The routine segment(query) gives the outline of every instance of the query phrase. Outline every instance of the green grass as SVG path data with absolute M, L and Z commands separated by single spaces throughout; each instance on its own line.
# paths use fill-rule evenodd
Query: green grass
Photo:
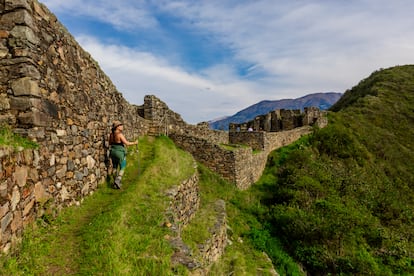
M 191 176 L 194 172 L 194 160 L 189 154 L 180 150 L 166 137 L 149 138 L 144 136 L 139 142 L 139 154 L 132 148 L 128 156 L 127 169 L 123 181 L 123 190 L 112 190 L 110 183 L 111 178 L 100 185 L 94 194 L 84 199 L 81 205 L 64 208 L 56 218 L 46 215 L 35 223 L 34 227 L 26 230 L 20 247 L 8 256 L 2 256 L 0 263 L 0 275 L 189 275 L 189 270 L 181 265 L 172 265 L 170 260 L 174 250 L 169 243 L 168 237 L 175 234 L 163 225 L 166 221 L 165 213 L 169 200 L 163 191 Z M 197 258 L 197 245 L 209 238 L 208 228 L 215 223 L 217 216 L 213 209 L 214 203 L 219 199 L 225 200 L 229 227 L 228 236 L 231 241 L 222 257 L 210 267 L 209 275 L 271 275 L 272 262 L 262 253 L 263 249 L 257 246 L 251 230 L 262 227 L 252 211 L 260 199 L 256 195 L 252 195 L 245 191 L 238 191 L 235 186 L 227 182 L 203 166 L 199 164 L 201 206 L 196 216 L 183 231 L 182 236 L 185 242 L 192 247 Z M 278 252 L 283 255 L 283 250 L 279 247 Z
M 124 190 L 114 190 L 109 183 L 103 183 L 93 195 L 85 199 L 81 206 L 66 207 L 57 218 L 47 223 L 43 220 L 39 220 L 33 230 L 26 231 L 20 249 L 6 258 L 2 258 L 0 269 L 2 275 L 167 275 L 182 274 L 185 268 L 179 267 L 172 268 L 170 261 L 172 249 L 165 237 L 171 231 L 163 225 L 165 219 L 164 214 L 167 207 L 168 201 L 163 191 L 172 185 L 176 185 L 194 173 L 193 159 L 186 153 L 176 148 L 172 142 L 165 137 L 160 137 L 153 141 L 149 138 L 140 139 L 139 154 L 131 153 L 128 157 L 128 164 L 126 173 L 123 180 Z
M 33 149 L 38 148 L 38 144 L 30 140 L 12 132 L 10 128 L 7 126 L 0 126 L 0 146 L 10 147 L 14 149 L 14 150 L 18 150 L 19 148 L 24 149 Z
M 268 189 L 261 201 L 266 211 L 262 216 L 257 216 L 266 227 L 255 234 L 260 239 L 277 238 L 293 258 L 304 265 L 305 269 L 311 274 L 370 275 L 414 275 L 414 212 L 414 165 L 414 92 L 414 66 L 399 66 L 376 72 L 344 95 L 332 109 L 336 111 L 329 114 L 329 125 L 323 129 L 316 129 L 313 134 L 295 144 L 281 149 L 272 153 L 262 179 L 262 185 Z
M 183 230 L 182 237 L 197 255 L 197 245 L 205 241 L 216 218 L 213 205 L 220 198 L 226 202 L 229 244 L 222 257 L 209 267 L 209 275 L 271 275 L 272 263 L 281 275 L 305 275 L 300 268 L 313 275 L 414 275 L 414 185 L 414 70 L 414 66 L 399 66 L 377 72 L 346 93 L 329 114 L 329 125 L 287 147 L 275 151 L 269 156 L 267 166 L 260 180 L 248 190 L 241 191 L 201 165 L 199 165 L 201 204 L 197 217 Z M 167 239 L 171 232 L 164 224 L 168 200 L 163 191 L 194 174 L 194 162 L 190 155 L 178 149 L 167 137 L 140 139 L 139 154 L 130 153 L 124 183 L 124 189 L 120 191 L 111 189 L 109 183 L 103 183 L 93 195 L 85 199 L 81 205 L 64 209 L 55 220 L 47 216 L 37 222 L 33 230 L 26 231 L 20 249 L 9 256 L 2 256 L 0 263 L 0 275 L 189 275 L 190 271 L 179 265 L 174 267 L 170 261 L 173 251 Z
M 199 164 L 201 202 L 200 210 L 194 220 L 183 230 L 182 237 L 185 242 L 190 245 L 195 253 L 199 252 L 196 245 L 205 242 L 209 235 L 207 230 L 203 230 L 212 226 L 217 216 L 214 210 L 214 204 L 219 198 L 226 202 L 227 223 L 229 228 L 227 232 L 230 242 L 227 246 L 223 256 L 216 262 L 211 265 L 209 275 L 270 275 L 273 268 L 272 261 L 276 266 L 276 270 L 282 275 L 302 275 L 299 271 L 298 267 L 281 246 L 273 244 L 271 254 L 269 254 L 270 260 L 264 253 L 265 249 L 256 245 L 257 241 L 251 233 L 255 229 L 264 227 L 258 219 L 257 208 L 260 208 L 260 201 L 262 197 L 262 193 L 256 190 L 239 191 L 233 184 L 229 183 L 203 166 Z M 268 240 L 269 244 L 275 242 Z
M 224 149 L 229 151 L 233 151 L 241 148 L 249 148 L 249 146 L 248 145 L 236 144 L 220 144 L 220 147 Z

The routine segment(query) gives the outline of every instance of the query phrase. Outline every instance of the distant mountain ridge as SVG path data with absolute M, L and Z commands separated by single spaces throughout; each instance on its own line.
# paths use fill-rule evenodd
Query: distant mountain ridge
M 209 121 L 210 128 L 220 130 L 228 130 L 229 123 L 242 123 L 254 119 L 256 116 L 265 114 L 273 110 L 278 109 L 299 109 L 303 110 L 304 107 L 308 107 L 312 106 L 317 107 L 323 110 L 329 109 L 333 104 L 337 102 L 342 95 L 342 93 L 332 92 L 320 92 L 306 95 L 302 97 L 295 99 L 286 99 L 270 101 L 271 100 L 265 100 L 250 106 L 242 110 L 231 116 L 226 117 L 219 119 Z

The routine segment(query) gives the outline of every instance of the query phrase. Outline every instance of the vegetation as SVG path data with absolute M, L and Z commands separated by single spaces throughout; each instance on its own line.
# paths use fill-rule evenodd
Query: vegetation
M 266 229 L 271 237 L 277 237 L 292 256 L 311 274 L 380 275 L 403 275 L 414 274 L 414 162 L 414 66 L 402 66 L 376 72 L 346 93 L 338 103 L 332 107 L 328 127 L 316 130 L 313 134 L 288 147 L 273 152 L 269 158 L 268 166 L 259 184 L 266 192 L 261 202 L 267 209 L 261 217 L 261 223 L 268 225 Z
M 12 132 L 10 128 L 7 126 L 0 126 L 0 146 L 12 147 L 15 151 L 16 150 L 20 148 L 25 149 L 33 149 L 38 147 L 38 144 L 30 140 Z
M 295 143 L 271 153 L 267 166 L 260 180 L 247 191 L 241 191 L 199 164 L 201 205 L 196 218 L 183 230 L 182 237 L 197 258 L 199 244 L 209 238 L 209 229 L 215 222 L 216 216 L 213 206 L 219 198 L 226 202 L 229 243 L 223 256 L 209 268 L 209 275 L 270 275 L 274 265 L 279 275 L 304 275 L 305 271 L 312 275 L 414 275 L 414 140 L 414 66 L 399 66 L 378 71 L 344 94 L 343 98 L 334 105 L 329 114 L 329 125 L 302 138 Z M 140 154 L 132 153 L 128 158 L 128 166 L 124 181 L 124 190 L 112 190 L 108 181 L 80 205 L 64 209 L 56 219 L 45 216 L 37 222 L 33 230 L 26 231 L 20 247 L 16 252 L 0 260 L 0 275 L 189 275 L 188 269 L 180 265 L 174 266 L 170 261 L 173 251 L 167 238 L 172 233 L 164 224 L 166 219 L 164 215 L 168 202 L 163 191 L 194 174 L 193 160 L 189 154 L 177 149 L 167 137 L 150 138 L 140 138 Z
M 102 184 L 93 195 L 85 199 L 81 205 L 65 208 L 57 218 L 53 219 L 44 217 L 36 223 L 35 228 L 26 232 L 19 250 L 0 261 L 0 275 L 138 275 L 173 275 L 172 271 L 180 275 L 185 273 L 184 268 L 179 266 L 171 269 L 170 259 L 172 249 L 168 241 L 163 237 L 169 233 L 169 229 L 163 226 L 165 210 L 169 201 L 161 191 L 184 180 L 194 173 L 193 160 L 188 154 L 177 149 L 173 143 L 166 137 L 161 137 L 153 141 L 148 138 L 141 139 L 139 155 L 135 153 L 129 154 L 127 170 L 123 180 L 125 187 L 121 190 L 113 190 L 109 182 Z
M 214 203 L 219 199 L 225 200 L 226 204 L 227 222 L 229 227 L 227 231 L 229 242 L 223 256 L 210 267 L 209 275 L 272 275 L 273 265 L 268 256 L 263 253 L 264 249 L 260 244 L 265 241 L 259 237 L 254 236 L 254 233 L 258 233 L 264 228 L 258 220 L 256 216 L 257 208 L 260 208 L 260 199 L 262 195 L 260 192 L 254 193 L 250 191 L 240 191 L 233 185 L 227 182 L 220 177 L 203 166 L 199 164 L 201 205 L 196 217 L 191 222 L 183 231 L 182 237 L 186 244 L 191 246 L 194 253 L 198 252 L 197 244 L 202 244 L 209 236 L 207 229 L 209 229 L 215 221 Z M 299 271 L 298 266 L 288 254 L 284 251 L 283 247 L 278 244 L 272 248 L 275 256 L 277 272 L 282 273 L 279 268 L 289 267 L 289 271 Z
M 95 193 L 84 200 L 80 206 L 67 207 L 55 218 L 46 214 L 36 222 L 33 228 L 25 231 L 20 247 L 13 253 L 0 259 L 0 275 L 187 275 L 190 271 L 181 265 L 174 266 L 171 262 L 173 251 L 167 237 L 172 235 L 170 229 L 165 226 L 166 219 L 164 215 L 169 201 L 163 191 L 187 178 L 193 174 L 195 170 L 192 157 L 187 153 L 177 149 L 170 139 L 164 136 L 156 138 L 141 137 L 139 145 L 139 154 L 132 149 L 129 155 L 122 190 L 111 189 L 111 178 L 99 186 Z M 208 229 L 214 223 L 216 218 L 212 206 L 219 198 L 227 201 L 228 224 L 232 228 L 228 236 L 234 242 L 229 244 L 223 257 L 211 267 L 211 275 L 255 275 L 258 271 L 266 275 L 273 267 L 271 261 L 262 253 L 263 249 L 250 242 L 251 230 L 249 225 L 254 225 L 257 229 L 261 228 L 254 215 L 238 209 L 248 197 L 254 205 L 260 201 L 246 192 L 237 191 L 235 187 L 201 165 L 199 166 L 200 182 L 201 206 L 197 216 L 183 232 L 184 241 L 193 248 L 194 256 L 197 257 L 197 244 L 204 243 L 209 237 Z

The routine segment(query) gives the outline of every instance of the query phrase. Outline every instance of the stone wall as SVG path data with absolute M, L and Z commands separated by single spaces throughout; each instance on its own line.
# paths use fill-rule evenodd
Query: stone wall
M 303 126 L 286 131 L 274 132 L 255 131 L 245 132 L 229 132 L 229 140 L 230 144 L 239 144 L 246 145 L 250 147 L 255 150 L 261 150 L 269 153 L 269 152 L 273 150 L 289 144 L 298 139 L 303 135 L 307 134 L 311 132 L 311 126 Z
M 188 179 L 184 181 L 179 185 L 170 189 L 165 193 L 171 198 L 170 205 L 167 211 L 167 217 L 169 218 L 169 222 L 176 228 L 187 225 L 189 222 L 195 215 L 199 207 L 200 201 L 199 188 L 198 177 L 198 173 L 196 173 Z
M 239 132 L 229 132 L 229 143 L 231 144 L 235 144 L 246 145 L 250 147 L 255 150 L 264 150 L 265 148 L 265 136 L 267 133 L 263 131 L 241 131 Z
M 184 181 L 179 185 L 168 190 L 166 193 L 171 199 L 169 207 L 166 213 L 168 220 L 166 226 L 170 227 L 175 233 L 174 237 L 170 237 L 170 241 L 175 251 L 172 257 L 172 263 L 176 264 L 180 263 L 186 266 L 190 269 L 204 269 L 210 264 L 218 259 L 224 252 L 227 242 L 227 217 L 225 207 L 225 202 L 222 200 L 218 200 L 215 205 L 216 221 L 213 227 L 209 231 L 211 235 L 204 243 L 198 245 L 201 259 L 201 262 L 196 258 L 192 251 L 181 239 L 181 232 L 183 228 L 190 223 L 191 219 L 195 216 L 200 204 L 199 185 L 198 173 L 196 173 Z
M 271 151 L 287 145 L 297 140 L 302 136 L 311 133 L 311 127 L 307 126 L 286 131 L 276 132 L 229 132 L 230 145 L 219 145 L 202 138 L 191 136 L 172 133 L 170 137 L 178 146 L 191 153 L 195 159 L 230 182 L 235 184 L 241 190 L 247 189 L 255 182 L 259 179 L 265 167 L 268 155 Z
M 154 134 L 162 134 L 170 136 L 173 134 L 190 136 L 204 139 L 212 143 L 219 144 L 228 143 L 228 134 L 223 131 L 211 130 L 207 122 L 200 123 L 196 125 L 192 125 L 188 124 L 182 119 L 180 115 L 170 110 L 168 106 L 154 95 L 146 95 L 144 101 L 144 118 L 152 122 L 151 133 Z
M 316 125 L 321 128 L 325 127 L 327 123 L 326 111 L 322 111 L 315 107 L 306 107 L 302 113 L 301 110 L 294 110 L 280 109 L 272 111 L 264 115 L 261 115 L 250 121 L 241 124 L 231 123 L 229 126 L 229 131 L 232 132 L 260 131 L 273 132 L 291 130 L 298 127 Z
M 126 135 L 129 140 L 148 133 L 150 123 L 139 115 L 143 113 L 142 107 L 129 104 L 87 52 L 82 49 L 74 39 L 49 11 L 46 7 L 34 0 L 0 0 L 0 127 L 6 125 L 14 131 L 39 143 L 39 150 L 15 153 L 7 149 L 2 149 L 0 160 L 2 165 L 0 174 L 1 200 L 0 218 L 2 223 L 0 248 L 5 252 L 10 246 L 11 240 L 18 236 L 24 225 L 34 217 L 42 215 L 44 205 L 42 201 L 47 201 L 48 208 L 55 210 L 78 202 L 97 188 L 98 184 L 104 180 L 107 174 L 106 141 L 112 121 L 116 119 L 124 122 Z
M 234 150 L 228 150 L 221 146 L 215 143 L 213 143 L 205 139 L 187 135 L 183 135 L 175 133 L 171 133 L 170 137 L 174 142 L 178 146 L 188 152 L 192 154 L 196 160 L 204 165 L 213 171 L 221 175 L 225 179 L 232 183 L 236 183 L 235 170 L 235 151 L 239 150 L 246 151 L 251 151 L 251 148 L 243 148 L 239 147 Z
M 48 201 L 48 196 L 39 179 L 39 174 L 37 168 L 39 161 L 39 150 L 23 150 L 15 152 L 12 148 L 0 148 L 0 218 L 1 222 L 0 241 L 0 248 L 2 252 L 8 252 L 11 247 L 20 239 L 24 227 L 33 222 L 36 217 L 35 212 L 35 204 L 44 204 Z
M 129 104 L 89 54 L 83 50 L 65 28 L 47 8 L 35 0 L 0 0 L 0 126 L 7 125 L 15 132 L 38 143 L 39 149 L 14 152 L 7 148 L 0 148 L 0 249 L 5 252 L 18 240 L 24 227 L 45 212 L 55 212 L 68 205 L 79 204 L 84 197 L 92 193 L 106 177 L 108 166 L 106 156 L 108 135 L 112 120 L 120 120 L 125 124 L 125 136 L 131 140 L 143 135 L 168 135 L 181 147 L 193 154 L 196 159 L 241 189 L 246 189 L 260 177 L 270 150 L 292 142 L 305 132 L 294 130 L 290 133 L 285 131 L 277 135 L 259 132 L 229 136 L 227 132 L 209 129 L 208 123 L 190 125 L 184 122 L 180 115 L 169 109 L 167 105 L 153 95 L 145 96 L 143 106 Z M 177 214 L 176 220 L 186 223 L 195 212 L 198 205 L 193 184 L 197 179 L 192 179 L 177 191 L 173 208 Z M 254 128 L 275 129 L 272 120 L 279 120 L 277 112 L 254 122 Z M 192 198 L 191 208 L 180 203 L 183 194 Z M 304 117 L 303 122 L 315 123 L 316 111 Z M 225 244 L 219 230 L 217 243 Z M 248 145 L 227 147 L 222 146 L 230 143 Z M 206 245 L 205 252 L 209 252 L 211 247 Z M 260 153 L 253 153 L 252 149 L 259 149 Z M 205 257 L 210 261 L 216 257 Z
M 201 255 L 202 255 L 203 261 L 203 265 L 206 266 L 218 260 L 218 259 L 224 252 L 225 248 L 227 244 L 227 217 L 225 205 L 225 201 L 219 199 L 215 204 L 216 221 L 213 227 L 209 230 L 211 237 L 198 247 Z

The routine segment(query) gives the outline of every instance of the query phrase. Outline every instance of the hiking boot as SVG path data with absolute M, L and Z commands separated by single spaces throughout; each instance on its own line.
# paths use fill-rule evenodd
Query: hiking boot
M 121 179 L 118 175 L 118 178 L 117 176 L 114 182 L 114 187 L 117 189 L 121 189 Z

